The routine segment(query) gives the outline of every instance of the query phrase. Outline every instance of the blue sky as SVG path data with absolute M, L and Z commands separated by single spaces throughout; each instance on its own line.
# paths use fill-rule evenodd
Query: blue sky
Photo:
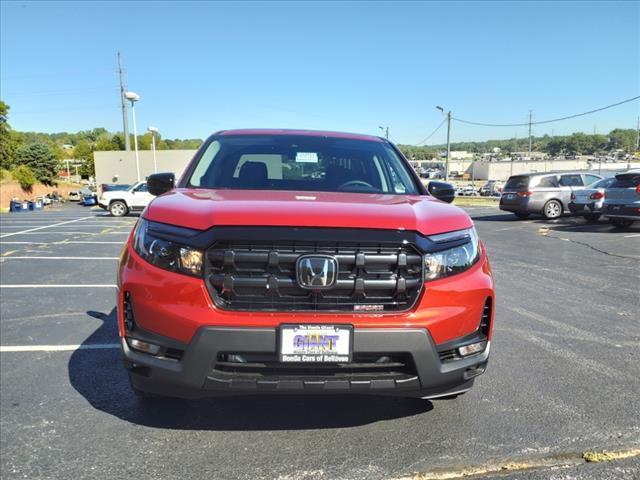
M 204 137 L 220 128 L 273 127 L 329 129 L 378 134 L 378 125 L 389 126 L 393 140 L 402 143 L 417 143 L 439 124 L 443 116 L 433 107 L 442 104 L 460 118 L 495 123 L 525 122 L 530 108 L 539 120 L 585 111 L 640 94 L 640 2 L 448 2 L 261 3 L 152 2 L 1 2 L 0 95 L 11 107 L 10 122 L 15 129 L 54 132 L 104 127 L 113 131 L 121 129 L 115 52 L 122 51 L 128 88 L 142 95 L 137 110 L 139 129 L 155 124 L 166 138 Z M 562 134 L 579 131 L 604 133 L 615 127 L 634 128 L 640 111 L 638 101 L 579 119 L 534 128 L 534 134 Z M 452 141 L 527 136 L 527 127 L 503 128 L 476 127 L 453 123 Z M 428 143 L 444 143 L 446 131 L 443 127 Z

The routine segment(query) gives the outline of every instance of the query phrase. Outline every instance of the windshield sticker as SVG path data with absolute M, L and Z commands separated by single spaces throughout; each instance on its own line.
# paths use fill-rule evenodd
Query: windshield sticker
M 298 163 L 318 163 L 318 156 L 316 152 L 297 152 L 296 155 L 296 160 L 294 160 Z

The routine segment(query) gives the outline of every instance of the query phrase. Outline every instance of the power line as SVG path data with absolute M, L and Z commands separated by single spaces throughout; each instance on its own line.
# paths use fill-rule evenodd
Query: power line
M 621 105 L 627 103 L 640 99 L 640 95 L 616 103 L 585 112 L 552 119 L 534 122 L 521 123 L 501 124 L 478 122 L 466 120 L 454 117 L 453 120 L 458 122 L 472 125 L 492 127 L 513 127 L 535 125 L 546 124 L 570 119 L 591 114 Z
M 438 132 L 438 131 L 444 124 L 447 120 L 447 118 L 445 118 L 430 134 L 421 141 L 416 143 L 415 146 L 419 146 L 423 144 L 429 140 L 433 135 Z

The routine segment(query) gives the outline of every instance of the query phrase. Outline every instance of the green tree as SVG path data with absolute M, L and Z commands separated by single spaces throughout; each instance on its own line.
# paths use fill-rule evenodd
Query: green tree
M 30 191 L 37 180 L 32 170 L 26 165 L 20 165 L 14 169 L 11 173 L 13 179 L 17 181 L 20 185 L 23 190 Z
M 0 100 L 0 168 L 8 169 L 12 167 L 15 161 L 15 154 L 21 145 L 20 136 L 13 132 L 8 122 L 8 119 L 10 107 L 4 102 Z
M 613 129 L 609 134 L 609 149 L 622 149 L 628 152 L 634 151 L 636 146 L 636 131 L 632 129 Z
M 38 181 L 52 186 L 58 173 L 58 162 L 53 153 L 48 146 L 42 143 L 35 143 L 21 147 L 16 154 L 16 158 L 15 162 L 17 166 L 26 165 L 31 169 Z
M 74 158 L 78 160 L 82 160 L 84 162 L 79 166 L 78 172 L 83 178 L 87 178 L 95 175 L 95 167 L 93 153 L 93 149 L 89 143 L 84 140 L 79 141 L 74 149 Z

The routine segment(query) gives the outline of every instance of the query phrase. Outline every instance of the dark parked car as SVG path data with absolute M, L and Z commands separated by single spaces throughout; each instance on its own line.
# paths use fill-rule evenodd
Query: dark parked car
M 609 220 L 611 224 L 618 228 L 624 228 L 632 225 L 633 222 L 640 220 L 640 170 L 635 170 L 615 175 L 615 181 L 605 190 L 605 199 L 603 209 L 603 213 Z

